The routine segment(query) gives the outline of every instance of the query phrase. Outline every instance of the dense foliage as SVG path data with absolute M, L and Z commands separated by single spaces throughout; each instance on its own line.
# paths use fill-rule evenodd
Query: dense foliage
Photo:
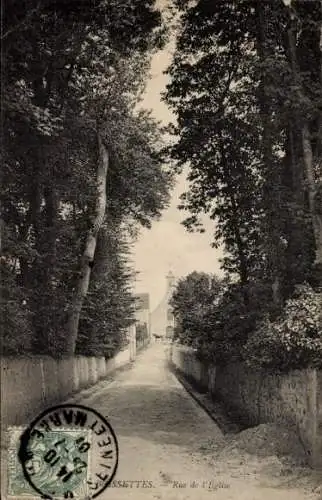
M 134 312 L 134 300 L 130 287 L 133 276 L 133 272 L 128 264 L 129 256 L 129 248 L 124 229 L 115 221 L 110 220 L 100 230 L 91 277 L 90 285 L 82 311 L 76 348 L 77 352 L 95 356 L 112 356 L 126 341 L 127 328 L 133 322 Z
M 3 177 L 1 226 L 4 234 L 1 251 L 2 321 L 1 328 L 3 352 L 7 354 L 33 352 L 57 356 L 74 351 L 68 323 L 81 271 L 80 263 L 86 239 L 95 217 L 98 187 L 96 177 L 100 160 L 99 137 L 108 153 L 108 167 L 106 189 L 106 212 L 98 239 L 104 242 L 105 252 L 99 249 L 94 261 L 89 263 L 93 270 L 88 299 L 82 314 L 80 336 L 76 349 L 83 354 L 96 352 L 101 341 L 102 353 L 121 342 L 132 311 L 128 288 L 131 273 L 127 270 L 125 242 L 139 224 L 149 225 L 167 203 L 170 177 L 163 168 L 160 153 L 162 142 L 161 130 L 148 113 L 139 111 L 137 105 L 144 89 L 151 52 L 163 45 L 164 35 L 160 12 L 154 8 L 154 1 L 125 0 L 68 2 L 45 0 L 38 2 L 19 2 L 12 0 L 6 3 L 2 28 L 3 94 L 3 146 L 2 151 Z M 100 276 L 94 268 L 103 270 Z
M 205 361 L 214 363 L 218 366 L 229 362 L 242 361 L 252 368 L 279 371 L 285 371 L 301 367 L 322 367 L 322 296 L 318 294 L 307 284 L 297 286 L 293 296 L 288 299 L 282 313 L 276 316 L 268 300 L 269 290 L 255 284 L 247 286 L 247 294 L 251 304 L 246 308 L 243 300 L 245 291 L 240 285 L 221 281 L 215 276 L 194 272 L 178 282 L 172 297 L 172 304 L 175 316 L 175 339 L 182 344 L 194 348 L 198 357 Z
M 171 151 L 179 169 L 188 162 L 190 169 L 190 189 L 183 197 L 183 207 L 192 213 L 185 222 L 188 228 L 198 227 L 198 214 L 206 211 L 215 221 L 215 245 L 223 242 L 227 252 L 223 264 L 228 273 L 236 273 L 243 282 L 254 276 L 273 282 L 277 280 L 282 293 L 309 276 L 314 257 L 313 216 L 309 203 L 309 176 L 313 175 L 314 189 L 318 192 L 320 179 L 321 132 L 319 122 L 321 98 L 319 32 L 321 12 L 319 2 L 292 2 L 296 23 L 281 0 L 276 2 L 239 1 L 229 2 L 210 2 L 202 0 L 195 3 L 180 2 L 182 17 L 174 60 L 169 69 L 171 79 L 165 99 L 176 114 L 178 122 L 173 131 L 179 137 Z M 290 56 L 293 48 L 287 34 L 289 30 L 296 33 L 296 61 Z M 305 153 L 309 146 L 312 154 L 312 171 L 306 172 Z M 303 128 L 308 122 L 310 131 L 309 142 L 302 145 Z M 317 192 L 315 212 L 319 212 Z
M 266 317 L 247 341 L 243 350 L 243 357 L 247 364 L 255 368 L 278 369 L 282 371 L 306 366 L 322 368 L 322 297 L 317 294 L 307 285 L 300 285 L 296 290 L 291 298 L 287 301 L 282 315 L 274 321 Z
M 205 334 L 208 327 L 209 317 L 220 290 L 220 285 L 219 281 L 215 276 L 211 276 L 204 273 L 193 272 L 178 282 L 173 293 L 171 300 L 171 304 L 173 308 L 173 313 L 176 319 L 175 328 L 175 338 L 186 344 L 190 345 L 194 347 L 198 344 L 200 336 Z
M 227 356 L 234 356 L 236 344 L 243 345 L 267 312 L 273 322 L 283 313 L 284 304 L 298 285 L 308 281 L 316 289 L 322 286 L 322 206 L 321 199 L 322 178 L 321 161 L 322 151 L 321 18 L 321 1 L 294 0 L 290 1 L 238 0 L 223 2 L 177 0 L 176 4 L 180 19 L 173 62 L 167 71 L 171 79 L 164 97 L 178 120 L 172 128 L 175 143 L 169 152 L 179 171 L 188 164 L 189 190 L 183 194 L 181 208 L 190 212 L 184 223 L 188 230 L 204 230 L 200 223 L 200 214 L 207 213 L 214 222 L 214 246 L 223 245 L 225 254 L 222 264 L 227 279 L 232 282 L 222 304 L 220 326 L 212 331 L 217 343 L 222 341 L 227 347 Z M 266 299 L 260 303 L 254 290 L 262 290 Z M 300 355 L 297 359 L 298 366 L 309 362 Z M 205 352 L 212 341 L 211 334 L 205 345 Z

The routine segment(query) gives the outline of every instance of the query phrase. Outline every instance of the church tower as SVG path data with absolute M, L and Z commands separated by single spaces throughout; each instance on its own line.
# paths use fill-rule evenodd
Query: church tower
M 165 278 L 166 278 L 166 289 L 165 294 L 163 298 L 156 308 L 151 314 L 151 334 L 159 338 L 172 338 L 174 333 L 174 328 L 175 322 L 172 308 L 169 302 L 170 302 L 174 288 L 176 283 L 176 279 L 172 271 L 169 271 Z
M 167 292 L 173 289 L 175 285 L 175 277 L 172 272 L 173 271 L 169 271 L 166 277 L 167 285 Z

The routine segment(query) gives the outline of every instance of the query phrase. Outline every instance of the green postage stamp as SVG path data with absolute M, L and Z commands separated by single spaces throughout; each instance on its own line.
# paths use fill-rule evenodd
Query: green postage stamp
M 8 452 L 8 498 L 43 498 L 55 500 L 70 498 L 82 500 L 95 498 L 109 485 L 115 474 L 118 463 L 118 444 L 113 430 L 108 422 L 94 410 L 78 405 L 62 405 L 50 409 L 43 413 L 27 428 L 17 427 L 8 428 L 10 442 Z
M 68 498 L 68 493 L 65 487 L 66 481 L 75 498 L 85 498 L 89 496 L 88 487 L 88 473 L 90 466 L 90 455 L 89 450 L 82 454 L 81 460 L 79 456 L 78 443 L 91 443 L 91 430 L 73 430 L 65 428 L 61 429 L 48 431 L 40 443 L 34 436 L 30 444 L 30 449 L 33 455 L 26 468 L 31 477 L 38 477 L 37 482 L 40 490 L 48 490 L 55 498 L 60 499 Z M 26 478 L 18 456 L 20 445 L 20 437 L 26 429 L 16 428 L 9 428 L 10 436 L 10 444 L 8 456 L 8 490 L 9 496 L 20 497 L 35 497 L 35 491 Z M 56 481 L 61 477 L 63 481 Z

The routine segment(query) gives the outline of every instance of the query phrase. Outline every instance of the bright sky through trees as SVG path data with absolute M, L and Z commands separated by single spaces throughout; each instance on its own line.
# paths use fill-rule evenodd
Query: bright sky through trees
M 220 274 L 220 268 L 219 259 L 222 255 L 222 251 L 211 248 L 213 222 L 208 219 L 204 220 L 206 233 L 202 234 L 197 233 L 189 234 L 180 223 L 185 217 L 185 213 L 177 209 L 180 194 L 184 192 L 186 182 L 185 173 L 178 178 L 178 183 L 173 191 L 171 204 L 168 210 L 164 212 L 161 220 L 153 222 L 152 229 L 148 230 L 143 229 L 134 249 L 133 257 L 136 270 L 140 272 L 136 284 L 136 292 L 150 292 L 152 308 L 156 305 L 163 295 L 165 286 L 165 276 L 170 268 L 176 276 L 183 276 L 195 270 Z M 172 120 L 173 116 L 165 104 L 161 100 L 161 95 L 168 81 L 168 77 L 162 73 L 169 64 L 173 47 L 169 44 L 165 49 L 157 53 L 153 58 L 151 66 L 151 78 L 147 86 L 146 94 L 143 105 L 153 110 L 153 115 L 159 120 L 166 124 Z

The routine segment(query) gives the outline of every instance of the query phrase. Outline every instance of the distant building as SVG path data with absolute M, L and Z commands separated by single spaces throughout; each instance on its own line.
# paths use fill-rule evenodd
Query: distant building
M 151 335 L 150 328 L 150 298 L 148 293 L 140 293 L 142 294 L 137 294 L 135 295 L 136 301 L 136 307 L 135 318 L 137 323 L 141 325 L 147 324 L 146 325 L 149 337 Z
M 169 303 L 175 286 L 175 278 L 172 272 L 169 272 L 166 278 L 166 290 L 165 294 L 163 298 L 159 304 L 154 310 L 151 314 L 151 334 L 160 337 L 165 337 L 172 338 L 174 333 L 174 317 L 172 308 Z

